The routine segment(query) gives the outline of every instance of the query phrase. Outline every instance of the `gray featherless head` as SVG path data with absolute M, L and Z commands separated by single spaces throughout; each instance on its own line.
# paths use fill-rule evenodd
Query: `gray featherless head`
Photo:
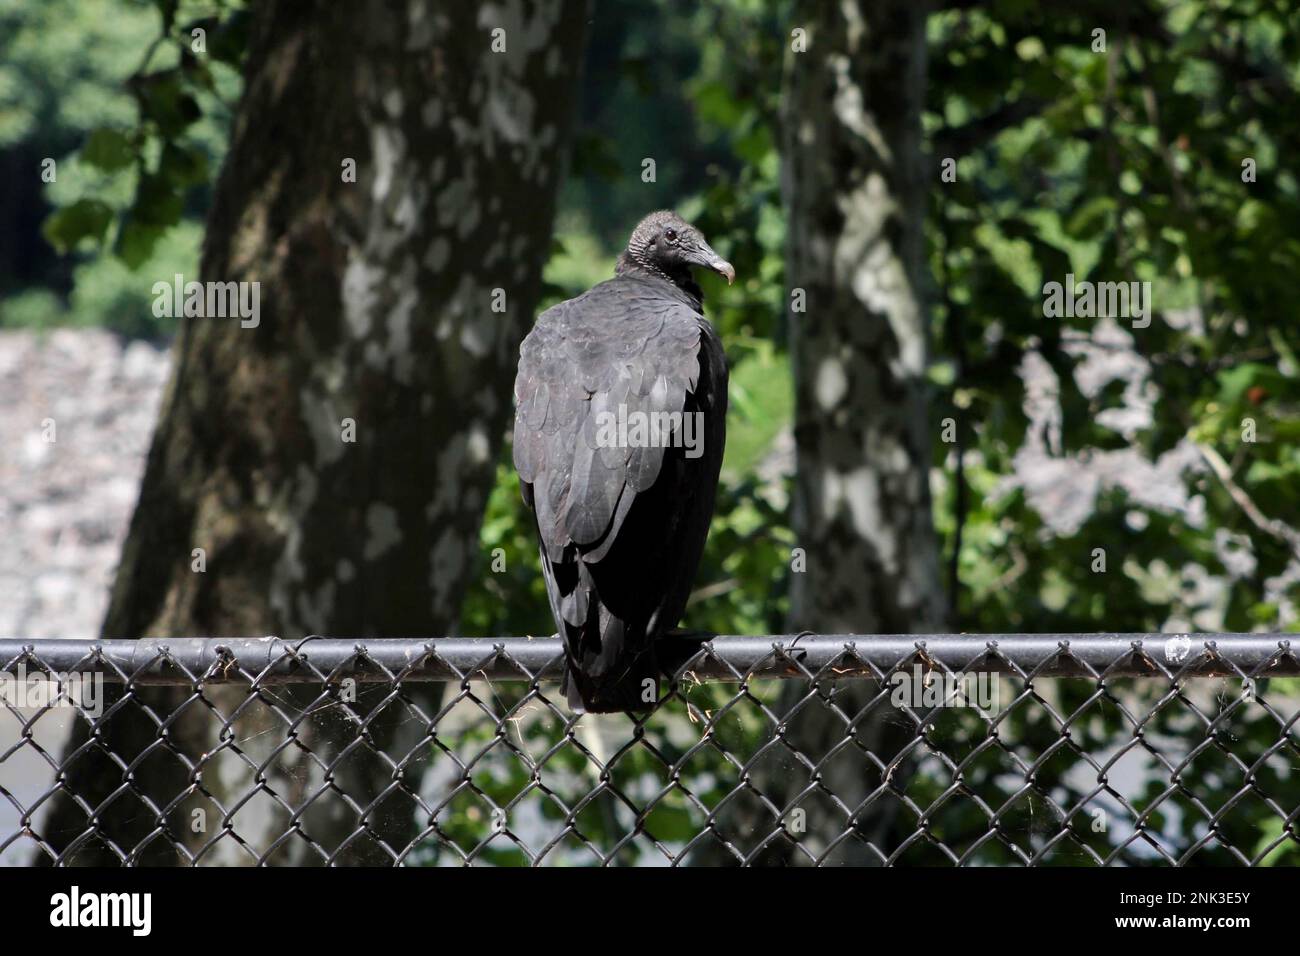
M 629 240 L 626 252 L 621 257 L 618 271 L 636 268 L 678 283 L 690 279 L 690 269 L 696 267 L 708 268 L 726 277 L 730 285 L 735 279 L 735 269 L 711 248 L 700 230 L 671 211 L 661 210 L 647 215 L 635 228 Z

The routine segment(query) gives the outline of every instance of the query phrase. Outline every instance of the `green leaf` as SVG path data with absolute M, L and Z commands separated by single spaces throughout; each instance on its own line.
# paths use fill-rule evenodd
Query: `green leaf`
M 182 197 L 173 182 L 161 174 L 147 174 L 141 177 L 130 213 L 131 218 L 146 226 L 165 227 L 178 223 L 183 207 Z
M 115 250 L 118 257 L 132 270 L 137 270 L 151 258 L 157 242 L 163 233 L 162 229 L 150 226 L 134 219 L 128 219 L 124 224 L 118 239 Z
M 43 233 L 48 241 L 58 250 L 65 253 L 73 249 L 84 239 L 92 239 L 98 242 L 102 241 L 113 219 L 113 210 L 101 200 L 84 198 L 58 210 L 47 219 L 43 227 Z
M 249 44 L 251 16 L 247 10 L 235 10 L 230 12 L 218 28 L 209 35 L 208 52 L 213 59 L 237 68 L 241 65 Z
M 1078 238 L 1093 238 L 1100 234 L 1110 221 L 1111 214 L 1115 208 L 1115 202 L 1110 196 L 1097 196 L 1082 203 L 1069 218 L 1066 225 L 1066 233 Z
M 138 89 L 142 116 L 155 123 L 164 138 L 171 138 L 179 135 L 202 114 L 194 97 L 186 91 L 180 69 L 171 69 L 140 77 L 134 81 Z
M 199 148 L 173 143 L 169 143 L 164 146 L 160 159 L 159 174 L 180 187 L 203 183 L 208 180 L 208 165 L 206 156 Z
M 1227 405 L 1241 400 L 1244 392 L 1253 385 L 1262 377 L 1268 375 L 1270 371 L 1267 367 L 1258 363 L 1244 363 L 1219 373 L 1218 378 L 1220 389 L 1220 400 Z
M 107 172 L 113 172 L 128 167 L 136 160 L 138 153 L 130 137 L 121 131 L 105 128 L 98 128 L 90 134 L 80 152 L 80 158 L 90 165 Z

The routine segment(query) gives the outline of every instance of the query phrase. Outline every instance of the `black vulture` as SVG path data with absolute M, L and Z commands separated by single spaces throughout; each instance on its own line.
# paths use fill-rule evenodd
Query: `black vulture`
M 513 456 L 524 500 L 535 512 L 542 568 L 554 620 L 566 650 L 565 694 L 574 712 L 619 712 L 647 710 L 658 697 L 659 663 L 655 643 L 676 626 L 686 606 L 708 531 L 724 448 L 728 374 L 721 340 L 702 314 L 702 291 L 692 278 L 692 267 L 709 268 L 734 281 L 734 268 L 712 250 L 700 231 L 673 213 L 660 210 L 639 222 L 617 263 L 614 278 L 543 312 L 522 344 L 515 387 L 516 411 Z

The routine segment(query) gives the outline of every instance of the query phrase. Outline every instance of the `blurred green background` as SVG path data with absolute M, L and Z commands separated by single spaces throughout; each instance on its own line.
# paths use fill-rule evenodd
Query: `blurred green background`
M 1092 50 L 1097 17 L 1090 6 L 1006 1 L 930 16 L 926 143 L 933 169 L 927 214 L 935 512 L 956 631 L 1297 630 L 1300 595 L 1300 370 L 1294 284 L 1300 272 L 1300 102 L 1300 16 L 1290 2 L 1144 2 L 1127 7 L 1102 56 Z M 721 330 L 733 369 L 729 441 L 717 517 L 686 623 L 726 634 L 782 633 L 789 557 L 790 399 L 778 122 L 790 4 L 724 0 L 705 4 L 608 2 L 592 25 L 576 140 L 547 277 L 549 305 L 607 277 L 630 228 L 645 211 L 668 206 L 695 220 L 741 278 L 730 291 L 706 278 L 710 317 Z M 204 217 L 238 91 L 247 17 L 241 3 L 0 2 L 0 328 L 102 327 L 130 337 L 166 338 L 174 328 L 150 313 L 152 276 L 196 272 Z M 529 517 L 520 501 L 507 449 L 482 531 L 484 570 L 498 547 L 510 558 L 506 573 L 478 575 L 463 612 L 464 634 L 527 634 L 551 630 Z M 1155 306 L 1150 328 L 1088 318 L 1044 320 L 1041 287 L 1070 273 L 1078 279 L 1151 281 Z M 195 60 L 176 39 L 193 22 L 208 26 L 210 57 Z M 46 157 L 57 161 L 58 180 L 34 189 L 32 172 Z M 939 181 L 943 158 L 956 158 L 957 181 Z M 657 182 L 641 180 L 643 158 L 657 160 Z M 1233 477 L 1227 484 L 1213 472 L 1216 457 Z M 1275 723 L 1240 730 L 1277 735 Z
M 1047 630 L 1296 629 L 1300 568 L 1289 542 L 1256 526 L 1205 467 L 1166 468 L 1163 507 L 1138 499 L 1114 476 L 1095 479 L 1095 506 L 1072 528 L 1051 527 L 1016 473 L 1032 435 L 1020 362 L 1032 352 L 1060 404 L 1047 456 L 1071 464 L 1124 450 L 1153 463 L 1187 440 L 1220 450 L 1246 494 L 1273 520 L 1300 527 L 1300 434 L 1293 283 L 1300 267 L 1296 172 L 1284 159 L 1300 153 L 1296 11 L 1289 3 L 1148 3 L 1130 13 L 1168 41 L 1114 36 L 1109 55 L 1094 55 L 1088 14 L 1006 2 L 931 16 L 927 134 L 935 166 L 956 144 L 958 182 L 934 184 L 927 223 L 934 309 L 931 325 L 936 511 L 954 591 L 954 626 L 966 630 Z M 606 278 L 632 224 L 650 208 L 672 207 L 697 221 L 742 277 L 726 295 L 709 276 L 710 315 L 722 330 L 735 371 L 724 499 L 694 613 L 702 626 L 729 633 L 780 632 L 788 536 L 781 436 L 790 420 L 777 133 L 787 5 L 734 0 L 702 5 L 607 3 L 593 20 L 573 155 L 547 278 L 552 302 Z M 168 337 L 175 321 L 152 316 L 149 276 L 196 272 L 204 216 L 238 90 L 247 14 L 242 3 L 115 2 L 108 6 L 53 0 L 0 5 L 0 165 L 7 185 L 0 213 L 0 327 L 98 326 L 129 336 Z M 1097 341 L 1095 318 L 1044 322 L 1041 286 L 1070 272 L 1083 278 L 1151 280 L 1156 308 L 1151 327 Z M 514 560 L 512 575 L 486 575 L 465 609 L 467 633 L 519 633 L 545 625 L 541 585 L 531 569 Z M 531 534 L 505 461 L 484 529 L 485 552 L 531 553 Z M 1075 375 L 1089 345 L 1132 353 L 1141 374 L 1080 384 Z M 197 23 L 207 28 L 210 57 L 195 58 L 175 39 Z M 34 190 L 30 171 L 48 157 L 57 161 L 58 180 Z M 992 135 L 949 140 L 978 118 Z M 1104 577 L 1090 567 L 1095 547 L 1112 558 Z M 1255 178 L 1242 202 L 1243 162 L 1254 160 Z M 640 177 L 644 157 L 656 159 L 657 181 Z M 949 418 L 960 440 L 942 441 Z

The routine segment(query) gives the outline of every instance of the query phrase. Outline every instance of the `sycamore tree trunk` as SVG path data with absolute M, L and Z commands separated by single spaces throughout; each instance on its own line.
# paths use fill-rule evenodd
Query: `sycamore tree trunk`
M 932 447 L 925 404 L 926 318 L 922 231 L 925 213 L 920 124 L 926 67 L 925 4 L 916 0 L 848 0 L 821 4 L 791 24 L 807 29 L 807 51 L 789 53 L 783 111 L 783 192 L 788 214 L 787 280 L 792 290 L 802 290 L 806 309 L 792 312 L 790 334 L 795 387 L 796 474 L 792 524 L 807 565 L 792 574 L 792 628 L 823 633 L 891 633 L 936 630 L 946 613 L 928 483 Z M 808 687 L 792 681 L 781 706 L 792 715 L 783 738 L 816 766 L 785 759 L 777 772 L 755 773 L 755 785 L 785 811 L 804 809 L 806 831 L 775 839 L 759 858 L 765 862 L 808 862 L 809 855 L 839 862 L 879 862 L 863 841 L 881 842 L 897 810 L 897 800 L 879 790 L 883 774 L 862 748 L 887 761 L 910 736 L 907 724 L 877 708 L 850 732 L 843 719 L 818 700 L 796 707 Z M 825 683 L 818 692 L 852 719 L 881 688 L 872 682 Z M 776 822 L 769 811 L 752 818 L 756 835 L 770 835 Z M 833 841 L 849 831 L 854 835 L 833 848 Z
M 921 148 L 921 120 L 926 68 L 925 3 L 912 0 L 828 4 L 813 27 L 810 51 L 792 56 L 784 108 L 784 194 L 788 210 L 788 283 L 806 291 L 806 312 L 792 316 L 791 342 L 795 387 L 796 478 L 793 519 L 798 541 L 808 555 L 807 571 L 793 576 L 791 613 L 793 626 L 823 632 L 880 633 L 928 630 L 939 624 L 945 607 L 928 484 L 932 448 L 926 401 L 927 324 L 923 251 L 926 173 Z
M 244 329 L 237 319 L 197 318 L 185 322 L 103 633 L 106 638 L 239 635 L 395 637 L 454 633 L 466 580 L 489 564 L 476 550 L 479 525 L 510 411 L 514 359 L 539 297 L 584 33 L 585 0 L 469 4 L 275 1 L 257 5 L 242 97 L 208 223 L 202 279 L 260 283 L 260 323 Z M 426 761 L 425 725 L 399 700 L 382 707 L 384 692 L 364 691 L 354 710 L 374 718 L 358 748 L 340 757 L 339 745 L 359 735 L 337 710 L 296 725 L 294 743 L 272 761 L 260 783 L 236 750 L 260 763 L 287 740 L 282 711 L 296 716 L 310 699 L 281 688 L 250 706 L 224 736 L 211 708 L 228 718 L 247 697 L 243 689 L 216 687 L 194 700 L 188 692 L 145 687 L 135 694 L 160 720 L 181 713 L 164 731 L 134 702 L 104 722 L 95 742 L 80 728 L 68 747 L 67 773 L 41 836 L 76 863 L 115 862 L 124 855 L 145 863 L 248 863 L 288 832 L 269 862 L 391 862 L 427 824 L 414 799 Z M 374 753 L 384 749 L 414 758 L 400 770 Z

